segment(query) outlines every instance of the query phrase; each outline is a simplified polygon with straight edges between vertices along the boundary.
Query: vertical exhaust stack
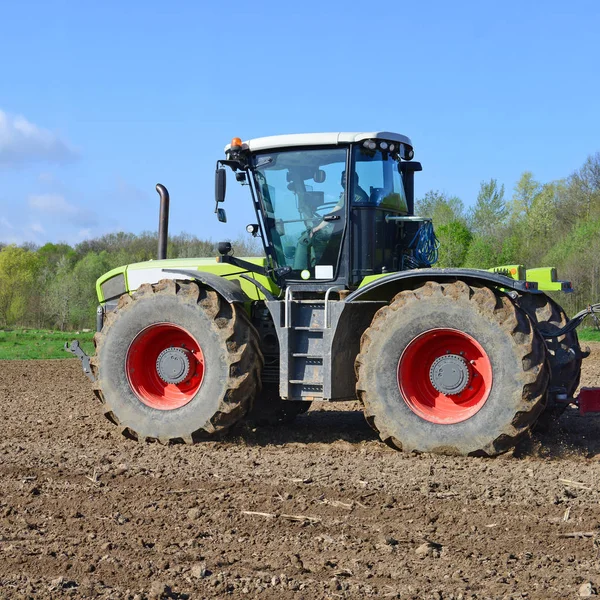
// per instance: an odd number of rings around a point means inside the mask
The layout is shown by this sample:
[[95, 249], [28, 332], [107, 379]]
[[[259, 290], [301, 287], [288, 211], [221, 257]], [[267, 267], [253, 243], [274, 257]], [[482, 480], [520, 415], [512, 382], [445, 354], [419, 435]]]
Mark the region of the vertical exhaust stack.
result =
[[159, 183], [158, 182], [156, 189], [160, 197], [159, 225], [158, 234], [158, 259], [162, 260], [167, 258], [168, 227], [169, 213], [169, 193], [165, 186]]

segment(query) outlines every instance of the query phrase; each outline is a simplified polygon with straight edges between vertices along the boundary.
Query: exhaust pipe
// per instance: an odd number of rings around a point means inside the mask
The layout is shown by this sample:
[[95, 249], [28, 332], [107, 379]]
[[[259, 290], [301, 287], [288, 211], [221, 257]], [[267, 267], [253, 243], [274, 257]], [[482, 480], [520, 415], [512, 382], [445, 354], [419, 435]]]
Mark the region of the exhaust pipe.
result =
[[158, 259], [162, 260], [167, 258], [168, 227], [169, 211], [169, 193], [165, 186], [159, 183], [155, 186], [160, 198], [159, 224], [158, 235]]

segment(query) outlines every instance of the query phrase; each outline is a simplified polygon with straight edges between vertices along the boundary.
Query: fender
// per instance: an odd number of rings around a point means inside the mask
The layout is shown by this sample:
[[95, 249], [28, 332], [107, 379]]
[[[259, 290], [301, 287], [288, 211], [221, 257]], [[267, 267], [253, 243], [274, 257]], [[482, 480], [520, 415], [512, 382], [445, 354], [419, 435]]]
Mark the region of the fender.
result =
[[411, 288], [416, 282], [420, 283], [429, 280], [444, 282], [450, 282], [461, 280], [469, 284], [474, 283], [480, 283], [497, 288], [514, 290], [520, 293], [541, 293], [537, 287], [537, 282], [529, 281], [514, 280], [498, 273], [493, 273], [477, 269], [455, 268], [446, 268], [442, 269], [428, 268], [403, 271], [380, 277], [353, 292], [346, 297], [345, 302], [353, 302], [367, 300], [389, 300], [391, 296], [400, 291]]
[[182, 278], [195, 280], [213, 289], [225, 299], [228, 303], [241, 303], [252, 302], [246, 294], [241, 288], [237, 282], [228, 280], [223, 277], [211, 273], [195, 270], [173, 269], [161, 269], [165, 273], [172, 273], [182, 275]]

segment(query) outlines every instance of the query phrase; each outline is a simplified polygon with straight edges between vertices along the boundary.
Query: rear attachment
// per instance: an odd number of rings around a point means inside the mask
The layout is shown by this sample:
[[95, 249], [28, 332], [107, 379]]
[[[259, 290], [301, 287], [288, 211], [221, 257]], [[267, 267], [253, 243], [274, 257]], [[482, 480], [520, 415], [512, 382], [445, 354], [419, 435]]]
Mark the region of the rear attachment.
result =
[[544, 338], [556, 338], [561, 336], [574, 330], [581, 325], [585, 318], [589, 316], [593, 318], [596, 328], [600, 329], [600, 323], [597, 316], [600, 312], [600, 303], [596, 303], [590, 305], [578, 313], [570, 319], [567, 325], [560, 329], [550, 332], [540, 332]]
[[73, 354], [81, 360], [83, 371], [89, 379], [94, 383], [96, 379], [91, 370], [90, 363], [90, 358], [83, 350], [80, 346], [78, 340], [74, 340], [71, 344], [65, 343], [64, 350]]
[[595, 388], [585, 387], [581, 388], [579, 396], [575, 400], [575, 402], [578, 406], [580, 415], [584, 416], [589, 413], [600, 413], [600, 388]]
[[557, 401], [565, 405], [574, 404], [578, 407], [580, 416], [597, 415], [600, 411], [600, 387], [582, 387], [580, 390], [579, 395], [571, 398], [565, 393], [560, 398], [557, 394]]

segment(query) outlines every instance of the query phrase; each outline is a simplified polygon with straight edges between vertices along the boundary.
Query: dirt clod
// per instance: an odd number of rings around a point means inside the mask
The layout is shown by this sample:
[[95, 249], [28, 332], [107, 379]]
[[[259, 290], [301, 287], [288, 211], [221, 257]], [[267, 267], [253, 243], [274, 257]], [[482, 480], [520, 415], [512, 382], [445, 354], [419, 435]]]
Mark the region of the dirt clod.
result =
[[172, 589], [162, 581], [156, 581], [151, 584], [149, 595], [150, 600], [162, 600], [171, 597]]
[[591, 597], [597, 595], [596, 589], [590, 581], [582, 583], [578, 590], [579, 597]]
[[427, 542], [422, 544], [416, 548], [415, 553], [419, 556], [427, 556], [437, 558], [439, 558], [441, 554], [441, 545], [430, 542]]
[[197, 564], [194, 564], [191, 568], [190, 572], [191, 576], [199, 579], [207, 577], [211, 573], [207, 569], [205, 563], [201, 563]]

